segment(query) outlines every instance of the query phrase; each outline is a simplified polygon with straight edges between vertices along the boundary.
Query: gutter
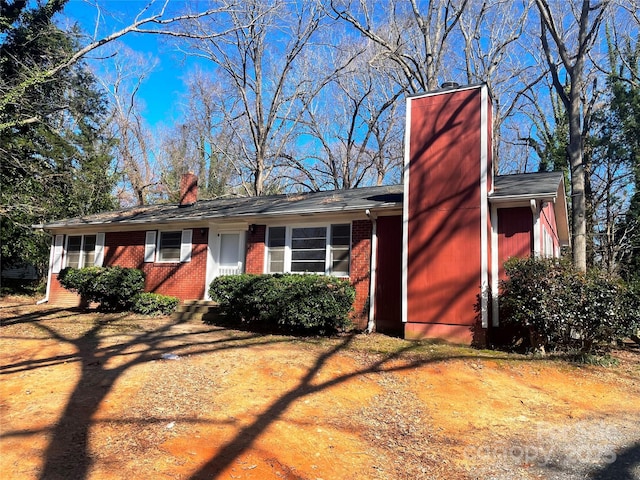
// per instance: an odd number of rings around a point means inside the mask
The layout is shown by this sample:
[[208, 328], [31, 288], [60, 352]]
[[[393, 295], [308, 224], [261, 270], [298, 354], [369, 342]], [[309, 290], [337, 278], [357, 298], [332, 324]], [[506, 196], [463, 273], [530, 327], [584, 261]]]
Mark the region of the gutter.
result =
[[502, 196], [494, 194], [488, 196], [488, 199], [491, 204], [496, 204], [512, 202], [519, 201], [525, 202], [528, 200], [537, 200], [555, 202], [556, 200], [556, 193], [529, 194], [509, 195]]
[[402, 203], [391, 202], [376, 204], [371, 203], [363, 205], [351, 206], [346, 205], [325, 209], [319, 212], [315, 206], [302, 209], [286, 210], [262, 212], [237, 213], [204, 215], [196, 215], [174, 218], [169, 216], [158, 220], [153, 218], [98, 221], [90, 221], [79, 223], [66, 223], [62, 222], [34, 225], [33, 228], [44, 229], [82, 229], [90, 227], [127, 226], [136, 226], [149, 224], [160, 225], [172, 225], [178, 223], [190, 223], [199, 222], [206, 223], [214, 221], [245, 218], [266, 219], [294, 216], [316, 216], [353, 213], [359, 211], [363, 208], [367, 210], [374, 209], [393, 210], [402, 208]]

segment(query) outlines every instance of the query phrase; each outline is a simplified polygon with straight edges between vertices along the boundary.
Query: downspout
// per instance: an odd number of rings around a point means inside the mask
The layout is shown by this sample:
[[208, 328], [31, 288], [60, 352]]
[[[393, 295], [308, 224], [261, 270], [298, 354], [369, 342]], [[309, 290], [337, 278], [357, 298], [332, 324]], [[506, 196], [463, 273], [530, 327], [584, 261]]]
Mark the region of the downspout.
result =
[[41, 299], [36, 302], [36, 305], [40, 305], [48, 302], [49, 300], [52, 270], [52, 265], [55, 246], [54, 242], [56, 238], [52, 234], [43, 229], [41, 229], [42, 232], [49, 236], [51, 240], [50, 255], [48, 267], [47, 285], [46, 287], [45, 298]]
[[377, 263], [377, 217], [368, 209], [366, 209], [365, 213], [372, 223], [371, 251], [370, 266], [369, 307], [367, 328], [365, 333], [372, 333], [375, 328], [375, 292]]
[[534, 199], [530, 199], [530, 208], [532, 213], [533, 225], [533, 246], [532, 253], [534, 258], [541, 258], [540, 237], [541, 226], [540, 217], [540, 212], [538, 202]]

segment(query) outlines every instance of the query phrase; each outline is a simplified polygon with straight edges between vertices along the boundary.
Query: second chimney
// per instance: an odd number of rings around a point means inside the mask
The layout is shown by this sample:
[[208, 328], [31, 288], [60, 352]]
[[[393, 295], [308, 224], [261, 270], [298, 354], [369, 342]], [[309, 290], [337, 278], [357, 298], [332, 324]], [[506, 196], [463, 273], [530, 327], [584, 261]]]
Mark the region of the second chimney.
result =
[[180, 183], [180, 207], [186, 207], [194, 205], [198, 199], [198, 187], [197, 182], [198, 178], [193, 172], [189, 172], [182, 175]]

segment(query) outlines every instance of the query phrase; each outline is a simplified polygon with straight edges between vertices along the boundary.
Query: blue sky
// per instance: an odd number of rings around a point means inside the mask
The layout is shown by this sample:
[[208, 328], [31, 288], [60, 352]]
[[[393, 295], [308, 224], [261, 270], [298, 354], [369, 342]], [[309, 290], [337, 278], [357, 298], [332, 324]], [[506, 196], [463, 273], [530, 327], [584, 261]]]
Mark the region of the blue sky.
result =
[[[124, 45], [133, 50], [156, 58], [158, 63], [141, 87], [138, 96], [145, 106], [144, 116], [151, 126], [161, 123], [170, 124], [179, 113], [176, 109], [176, 99], [186, 89], [181, 79], [189, 69], [193, 61], [188, 59], [186, 60], [159, 35], [130, 33], [117, 40], [109, 47], [119, 49]], [[114, 32], [131, 23], [135, 17], [149, 2], [116, 0], [109, 0], [100, 2], [101, 11], [99, 16], [96, 7], [84, 0], [70, 0], [63, 12], [64, 17], [73, 22], [77, 22], [87, 34], [93, 35], [98, 18], [98, 37]], [[101, 57], [107, 51], [99, 49], [91, 53], [89, 58]], [[93, 65], [100, 69], [100, 61], [94, 61]], [[108, 62], [102, 61], [103, 68]]]

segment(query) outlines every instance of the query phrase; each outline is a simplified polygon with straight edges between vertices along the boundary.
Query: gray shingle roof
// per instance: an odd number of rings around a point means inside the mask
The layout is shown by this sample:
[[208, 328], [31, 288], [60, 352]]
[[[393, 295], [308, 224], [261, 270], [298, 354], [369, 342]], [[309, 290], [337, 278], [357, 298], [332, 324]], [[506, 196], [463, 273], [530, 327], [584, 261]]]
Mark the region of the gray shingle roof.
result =
[[563, 172], [539, 172], [535, 173], [529, 173], [495, 176], [494, 192], [489, 197], [495, 199], [519, 197], [533, 198], [550, 197], [554, 197], [557, 193], [559, 185], [563, 178]]
[[403, 190], [402, 184], [393, 186], [369, 187], [347, 190], [339, 190], [256, 197], [231, 197], [212, 200], [202, 200], [191, 206], [184, 207], [174, 204], [166, 204], [145, 206], [56, 221], [36, 226], [47, 229], [59, 227], [75, 227], [95, 225], [131, 225], [147, 223], [156, 223], [193, 222], [227, 218], [234, 218], [238, 219], [287, 215], [320, 214], [396, 208], [402, 206]]
[[[210, 200], [202, 200], [191, 206], [181, 207], [176, 204], [165, 204], [145, 206], [49, 222], [35, 227], [48, 229], [63, 227], [79, 227], [95, 225], [131, 225], [152, 223], [163, 224], [182, 222], [193, 222], [224, 219], [248, 220], [288, 215], [324, 214], [398, 208], [402, 206], [403, 198], [403, 185], [398, 185], [377, 187], [366, 187], [348, 190], [339, 190], [256, 197], [229, 197]], [[562, 172], [543, 172], [495, 176], [494, 191], [489, 197], [493, 200], [504, 200], [518, 198], [552, 198], [557, 194], [559, 185], [563, 178]]]

